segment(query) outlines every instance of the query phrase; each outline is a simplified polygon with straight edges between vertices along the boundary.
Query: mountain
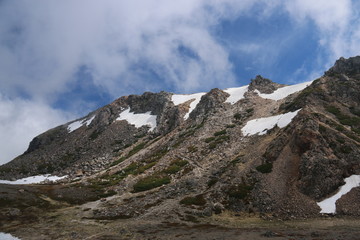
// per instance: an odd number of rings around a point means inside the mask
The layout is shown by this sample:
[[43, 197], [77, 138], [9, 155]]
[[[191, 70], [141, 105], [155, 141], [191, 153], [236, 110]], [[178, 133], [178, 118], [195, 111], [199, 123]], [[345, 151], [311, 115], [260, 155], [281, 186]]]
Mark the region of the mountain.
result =
[[[50, 185], [36, 185], [23, 187], [30, 197], [14, 207], [18, 194], [0, 194], [4, 206], [0, 214], [9, 221], [7, 209], [11, 207], [23, 212], [30, 206], [62, 208], [62, 204], [55, 205], [53, 201], [74, 205], [82, 204], [78, 211], [83, 218], [101, 220], [130, 219], [165, 219], [169, 221], [194, 221], [224, 212], [258, 214], [264, 218], [278, 218], [285, 219], [319, 217], [321, 212], [330, 213], [347, 216], [359, 216], [360, 174], [360, 60], [359, 56], [347, 59], [341, 58], [320, 78], [310, 82], [289, 86], [278, 84], [259, 75], [246, 86], [221, 90], [216, 88], [207, 93], [185, 95], [163, 92], [124, 96], [84, 117], [49, 130], [33, 139], [26, 152], [5, 165], [0, 166], [0, 179], [12, 180], [36, 175], [47, 174], [68, 177]], [[350, 189], [342, 188], [338, 197], [332, 203], [330, 197], [335, 195], [342, 185]], [[14, 192], [15, 187], [3, 184], [4, 192]]]

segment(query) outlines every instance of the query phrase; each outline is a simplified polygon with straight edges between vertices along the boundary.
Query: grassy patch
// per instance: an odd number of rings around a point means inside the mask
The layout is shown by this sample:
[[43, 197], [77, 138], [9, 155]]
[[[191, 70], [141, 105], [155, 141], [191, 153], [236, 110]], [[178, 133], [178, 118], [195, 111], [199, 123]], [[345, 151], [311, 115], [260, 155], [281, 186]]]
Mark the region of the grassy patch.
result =
[[193, 153], [198, 151], [198, 148], [194, 146], [190, 146], [187, 148], [188, 152]]
[[242, 114], [240, 113], [236, 113], [235, 115], [234, 113], [234, 117], [236, 120], [240, 120], [242, 118]]
[[98, 130], [96, 130], [92, 132], [89, 137], [91, 139], [89, 140], [94, 140], [98, 138], [101, 134], [102, 132]]
[[218, 182], [218, 178], [213, 177], [211, 178], [210, 179], [207, 183], [207, 184], [209, 188], [216, 184]]
[[144, 143], [141, 143], [137, 145], [131, 150], [129, 152], [127, 156], [128, 157], [129, 157], [135, 154], [144, 148], [146, 144], [146, 142], [142, 142]]
[[217, 136], [223, 135], [227, 133], [226, 130], [226, 129], [219, 131], [214, 133], [215, 138]]
[[226, 128], [235, 128], [237, 126], [234, 124], [230, 124], [226, 125]]
[[229, 197], [239, 199], [246, 199], [251, 191], [253, 187], [245, 184], [241, 184], [239, 185], [230, 187], [228, 191], [228, 193]]
[[326, 127], [322, 125], [319, 125], [319, 132], [321, 133], [325, 133], [326, 131]]
[[135, 185], [134, 183], [133, 190], [135, 192], [140, 192], [145, 191], [162, 186], [162, 185], [169, 184], [171, 180], [170, 179], [168, 176], [154, 175], [143, 178], [144, 179], [139, 180]]
[[272, 163], [265, 163], [256, 167], [256, 170], [262, 173], [270, 173], [272, 171], [273, 165]]
[[206, 138], [204, 141], [207, 143], [209, 143], [215, 140], [215, 137], [208, 137], [210, 138]]
[[120, 157], [120, 158], [112, 163], [111, 166], [114, 166], [119, 164], [125, 160], [127, 158], [125, 157]]
[[342, 146], [340, 149], [341, 152], [345, 154], [348, 154], [352, 152], [352, 148], [349, 146]]
[[204, 199], [203, 195], [196, 195], [198, 196], [190, 197], [186, 197], [180, 201], [180, 204], [187, 205], [193, 205], [202, 206], [206, 204], [206, 200]]
[[164, 170], [162, 171], [165, 173], [170, 174], [174, 174], [180, 171], [182, 168], [183, 167], [188, 164], [188, 161], [179, 159], [172, 161], [170, 165]]
[[212, 141], [209, 145], [209, 149], [215, 149], [217, 145], [217, 143], [213, 142]]
[[360, 125], [360, 118], [358, 117], [352, 117], [342, 113], [339, 108], [338, 108], [334, 106], [330, 105], [326, 107], [325, 110], [332, 114], [336, 116], [336, 117], [342, 125], [353, 126], [351, 127], [355, 126]]
[[249, 113], [253, 113], [254, 109], [255, 108], [250, 108], [245, 110], [247, 111], [245, 112]]
[[244, 155], [239, 155], [241, 156], [238, 156], [230, 162], [230, 164], [235, 165], [236, 165], [236, 164], [241, 162], [242, 158]]
[[209, 149], [213, 149], [216, 148], [217, 145], [223, 143], [223, 142], [228, 140], [231, 138], [227, 135], [217, 135], [217, 137], [216, 137], [211, 141], [209, 145]]

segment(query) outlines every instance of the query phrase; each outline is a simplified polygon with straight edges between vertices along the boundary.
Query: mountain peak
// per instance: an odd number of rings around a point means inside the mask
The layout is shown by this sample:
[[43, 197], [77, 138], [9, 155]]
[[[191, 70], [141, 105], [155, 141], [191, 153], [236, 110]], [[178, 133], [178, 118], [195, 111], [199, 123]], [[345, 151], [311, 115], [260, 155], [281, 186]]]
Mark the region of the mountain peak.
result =
[[343, 57], [341, 57], [335, 62], [334, 66], [329, 69], [329, 70], [325, 72], [325, 75], [330, 76], [337, 74], [353, 75], [360, 74], [360, 56], [354, 56], [356, 57], [351, 57], [347, 59]]
[[254, 78], [256, 79], [251, 79], [251, 83], [249, 85], [249, 89], [250, 91], [257, 90], [261, 93], [270, 94], [274, 92], [277, 89], [283, 86], [285, 86], [284, 85], [276, 83], [270, 80], [271, 79], [264, 78], [260, 75], [258, 75]]

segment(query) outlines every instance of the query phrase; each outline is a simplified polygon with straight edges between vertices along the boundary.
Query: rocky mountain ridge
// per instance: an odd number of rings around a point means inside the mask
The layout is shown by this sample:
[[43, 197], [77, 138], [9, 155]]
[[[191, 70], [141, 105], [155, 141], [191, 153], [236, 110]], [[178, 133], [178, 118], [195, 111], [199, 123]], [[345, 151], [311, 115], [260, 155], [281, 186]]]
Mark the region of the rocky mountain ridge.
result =
[[[228, 211], [234, 213], [258, 213], [264, 218], [306, 218], [319, 216], [321, 210], [318, 203], [336, 193], [347, 177], [360, 174], [360, 57], [341, 59], [321, 77], [311, 82], [290, 86], [279, 85], [258, 75], [248, 86], [223, 90], [213, 89], [207, 93], [181, 95], [162, 92], [122, 97], [80, 119], [54, 128], [34, 138], [26, 152], [11, 162], [0, 167], [0, 178], [18, 178], [40, 174], [67, 175], [70, 176], [45, 194], [56, 201], [81, 204], [79, 215], [87, 219], [107, 220], [122, 219], [154, 219], [161, 218], [173, 221], [196, 221], [200, 218]], [[336, 214], [358, 216], [358, 211], [353, 211], [360, 203], [357, 198], [360, 188], [356, 187], [336, 201]], [[81, 201], [75, 196], [74, 191], [85, 192]]]

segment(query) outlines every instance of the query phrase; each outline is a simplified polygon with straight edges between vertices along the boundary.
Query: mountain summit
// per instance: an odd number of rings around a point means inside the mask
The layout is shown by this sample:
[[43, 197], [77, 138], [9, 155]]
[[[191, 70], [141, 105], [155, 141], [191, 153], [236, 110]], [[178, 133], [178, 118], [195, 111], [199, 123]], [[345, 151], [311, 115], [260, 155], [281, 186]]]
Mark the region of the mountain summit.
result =
[[[285, 219], [317, 217], [322, 213], [359, 216], [360, 212], [360, 179], [360, 108], [360, 57], [346, 59], [341, 58], [321, 77], [313, 81], [290, 86], [275, 83], [268, 79], [258, 76], [247, 86], [222, 90], [213, 88], [209, 93], [177, 94], [163, 92], [124, 96], [84, 117], [57, 127], [34, 138], [26, 152], [0, 168], [0, 178], [10, 180], [45, 174], [65, 176], [58, 184], [47, 185], [46, 189], [38, 185], [34, 199], [37, 209], [42, 203], [52, 207], [55, 200], [72, 205], [81, 204], [77, 213], [81, 218], [101, 220], [129, 219], [166, 219], [170, 221], [197, 221], [201, 218], [225, 212], [238, 213], [256, 213], [266, 218], [276, 217]], [[0, 197], [8, 202], [2, 210], [3, 217], [14, 199], [9, 195]], [[39, 199], [39, 193], [48, 197]], [[30, 195], [36, 190], [26, 190]]]

